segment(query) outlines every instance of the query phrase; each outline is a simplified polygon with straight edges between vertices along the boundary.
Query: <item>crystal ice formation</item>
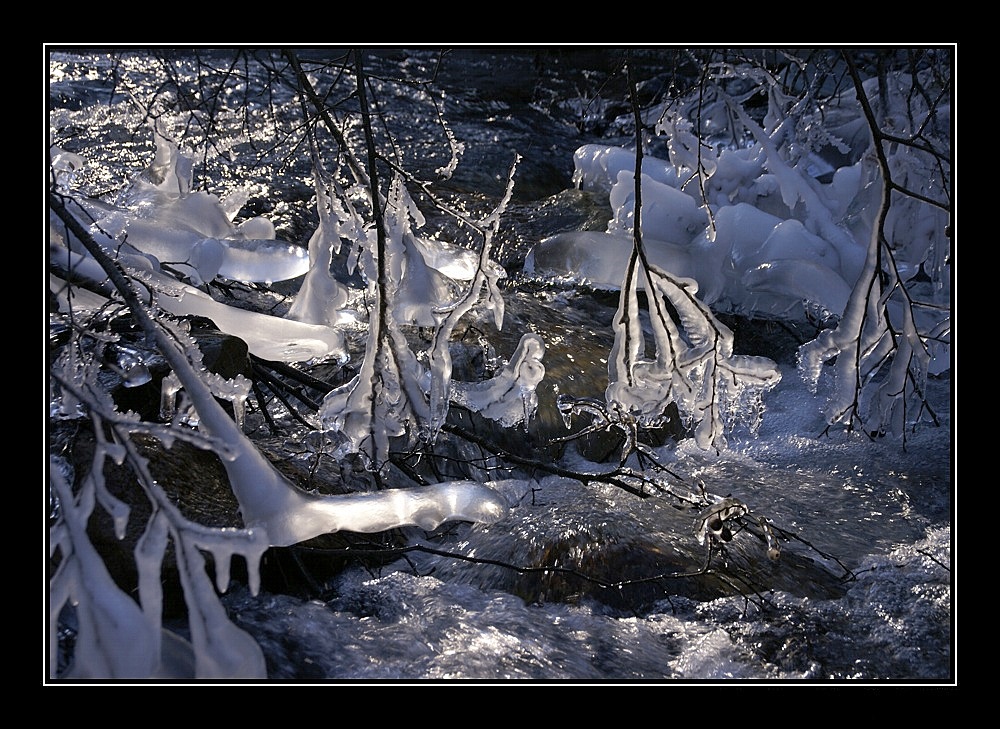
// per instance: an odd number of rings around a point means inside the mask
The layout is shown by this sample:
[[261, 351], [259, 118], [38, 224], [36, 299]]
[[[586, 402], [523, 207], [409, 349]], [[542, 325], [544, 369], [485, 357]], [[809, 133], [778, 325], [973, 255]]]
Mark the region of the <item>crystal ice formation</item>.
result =
[[[696, 281], [699, 299], [714, 308], [742, 313], [798, 318], [820, 312], [841, 316], [859, 273], [857, 246], [844, 235], [820, 234], [815, 231], [823, 227], [795, 218], [789, 209], [781, 217], [748, 202], [717, 195], [711, 213], [680, 185], [686, 177], [666, 161], [648, 157], [643, 160], [641, 225], [643, 248], [649, 262], [671, 275]], [[599, 288], [620, 289], [633, 245], [635, 214], [635, 153], [627, 150], [586, 144], [574, 156], [578, 186], [608, 193], [613, 214], [605, 232], [587, 231], [561, 233], [540, 241], [527, 256], [524, 267], [527, 274], [569, 277]], [[713, 190], [736, 190], [753, 165], [719, 164], [712, 177]], [[830, 185], [829, 196], [841, 190]], [[847, 184], [844, 195], [856, 190]]]
[[119, 197], [116, 205], [82, 203], [95, 218], [94, 229], [153, 257], [161, 264], [179, 272], [198, 286], [220, 275], [234, 281], [267, 283], [298, 277], [309, 270], [309, 253], [304, 247], [275, 239], [275, 229], [270, 221], [261, 216], [234, 225], [233, 219], [244, 196], [237, 196], [227, 205], [214, 194], [191, 190], [192, 167], [190, 158], [180, 152], [176, 145], [157, 133], [157, 150], [154, 160]]

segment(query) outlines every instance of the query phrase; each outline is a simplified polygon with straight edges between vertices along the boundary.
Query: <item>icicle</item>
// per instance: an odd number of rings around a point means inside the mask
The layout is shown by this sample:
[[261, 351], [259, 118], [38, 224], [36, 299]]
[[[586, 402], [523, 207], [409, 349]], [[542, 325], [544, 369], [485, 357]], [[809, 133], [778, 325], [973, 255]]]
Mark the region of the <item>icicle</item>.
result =
[[[159, 662], [157, 631], [151, 627], [136, 602], [118, 588], [85, 532], [90, 509], [83, 506], [76, 507], [70, 486], [63, 480], [58, 469], [50, 469], [50, 483], [61, 500], [66, 539], [62, 545], [65, 550], [55, 576], [50, 581], [50, 639], [53, 651], [58, 644], [56, 633], [59, 615], [64, 605], [73, 604], [78, 624], [73, 664], [69, 676], [75, 678], [147, 678], [154, 674]], [[51, 664], [53, 672], [58, 662], [54, 659]]]
[[761, 516], [758, 521], [766, 540], [767, 548], [766, 554], [769, 560], [776, 562], [780, 560], [781, 554], [781, 549], [774, 532], [766, 518]]
[[168, 373], [161, 382], [161, 392], [159, 416], [161, 420], [168, 421], [172, 421], [176, 413], [176, 395], [181, 389], [181, 384], [177, 377], [172, 373]]
[[288, 313], [287, 318], [307, 323], [334, 326], [341, 322], [340, 310], [347, 305], [348, 291], [333, 278], [330, 272], [333, 254], [339, 251], [341, 243], [340, 217], [348, 217], [330, 190], [331, 186], [323, 182], [322, 170], [317, 168], [314, 172], [314, 184], [316, 191], [319, 225], [312, 235], [308, 246], [310, 266], [302, 285]]

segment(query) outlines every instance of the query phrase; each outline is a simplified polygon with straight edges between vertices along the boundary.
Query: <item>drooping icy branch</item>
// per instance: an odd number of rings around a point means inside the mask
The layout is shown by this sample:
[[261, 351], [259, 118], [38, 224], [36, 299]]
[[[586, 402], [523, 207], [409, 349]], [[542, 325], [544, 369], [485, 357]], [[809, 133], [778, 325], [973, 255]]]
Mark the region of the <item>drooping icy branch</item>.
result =
[[[780, 382], [780, 373], [774, 363], [767, 358], [733, 354], [733, 332], [716, 319], [709, 309], [696, 298], [697, 283], [689, 279], [678, 279], [635, 256], [626, 283], [629, 287], [627, 295], [623, 292], [615, 319], [615, 340], [609, 359], [608, 403], [647, 428], [662, 425], [669, 403], [675, 403], [683, 416], [694, 428], [695, 439], [700, 448], [724, 447], [726, 424], [735, 417], [731, 410], [743, 402], [747, 389], [763, 393]], [[651, 330], [656, 356], [651, 360], [645, 354], [645, 336], [639, 315], [636, 282], [644, 277], [649, 305]]]
[[[946, 197], [948, 193], [936, 160], [922, 160], [907, 147], [905, 154], [887, 154], [920, 113], [922, 97], [909, 95], [896, 78], [879, 85], [881, 123], [893, 130], [893, 144], [888, 143], [849, 53], [845, 55], [860, 106], [867, 121], [875, 165], [867, 165], [871, 185], [879, 189], [880, 198], [869, 239], [865, 265], [839, 326], [800, 348], [800, 373], [814, 389], [822, 373], [822, 364], [836, 357], [832, 390], [825, 412], [828, 424], [842, 424], [851, 429], [858, 422], [870, 433], [903, 434], [910, 399], [925, 404], [922, 392], [926, 376], [932, 367], [942, 367], [936, 360], [937, 350], [947, 346], [950, 315], [946, 307], [920, 306], [913, 300], [909, 283], [936, 249], [937, 260], [932, 268], [933, 295], [939, 297], [948, 290], [941, 277], [949, 254], [947, 237], [941, 234], [947, 221], [930, 192]], [[903, 188], [892, 178], [898, 173], [906, 183]], [[928, 118], [935, 116], [937, 108], [927, 111]], [[893, 200], [901, 191], [905, 193], [900, 200]]]
[[[147, 460], [140, 455], [131, 434], [143, 431], [138, 419], [118, 414], [109, 395], [91, 378], [75, 382], [60, 374], [56, 376], [64, 392], [72, 392], [76, 401], [85, 404], [94, 425], [95, 446], [90, 470], [84, 474], [74, 495], [56, 467], [51, 483], [58, 500], [60, 519], [52, 529], [53, 545], [60, 551], [60, 567], [52, 583], [54, 600], [49, 613], [54, 621], [68, 600], [74, 604], [78, 627], [72, 672], [73, 677], [146, 679], [156, 677], [261, 678], [266, 676], [263, 654], [251, 637], [231, 624], [215, 593], [228, 589], [231, 555], [242, 554], [250, 567], [251, 589], [257, 590], [255, 566], [268, 546], [262, 530], [215, 529], [188, 521], [171, 501], [149, 471]], [[117, 538], [124, 538], [130, 509], [111, 495], [105, 485], [105, 463], [109, 458], [120, 465], [127, 460], [153, 511], [134, 550], [141, 614], [133, 598], [120, 591], [80, 524], [85, 525], [96, 501], [113, 516]], [[163, 650], [163, 640], [170, 637], [162, 628], [162, 566], [170, 538], [175, 546], [175, 562], [184, 579], [184, 596], [188, 606], [192, 661], [185, 665], [173, 665]], [[203, 550], [213, 554], [217, 581], [213, 586], [205, 575]]]
[[147, 678], [154, 675], [159, 665], [159, 631], [151, 626], [139, 605], [116, 585], [107, 568], [86, 534], [86, 525], [93, 506], [93, 490], [85, 490], [78, 501], [56, 464], [50, 464], [49, 483], [61, 505], [58, 525], [50, 530], [50, 548], [61, 553], [60, 563], [49, 583], [49, 666], [58, 666], [58, 622], [63, 606], [70, 603], [75, 604], [78, 628], [72, 678]]
[[[707, 306], [696, 298], [698, 285], [695, 280], [676, 278], [649, 262], [643, 240], [643, 205], [642, 144], [638, 139], [635, 153], [632, 232], [633, 246], [614, 321], [615, 341], [609, 357], [609, 386], [605, 394], [610, 408], [620, 419], [646, 426], [660, 425], [667, 416], [668, 406], [673, 402], [694, 427], [696, 441], [701, 448], [725, 446], [724, 412], [734, 403], [742, 401], [742, 391], [747, 388], [769, 389], [779, 381], [780, 374], [773, 362], [764, 358], [734, 357], [732, 332], [718, 321]], [[655, 360], [648, 359], [637, 294], [640, 278], [644, 283], [655, 350]], [[632, 97], [637, 130], [641, 126], [633, 86]]]
[[[825, 330], [799, 349], [799, 372], [815, 392], [825, 363], [834, 360], [832, 386], [824, 410], [828, 424], [851, 425], [862, 422], [871, 431], [902, 435], [905, 422], [905, 410], [910, 394], [918, 394], [931, 359], [927, 343], [919, 331], [913, 307], [908, 302], [894, 303], [891, 299], [894, 293], [904, 291], [895, 266], [883, 266], [884, 243], [880, 226], [876, 225], [872, 231], [866, 263], [842, 318], [834, 329]], [[880, 219], [884, 219], [888, 209], [888, 191], [884, 185]], [[886, 374], [875, 384], [875, 379], [883, 370]]]
[[367, 235], [364, 242], [368, 258], [377, 265], [377, 278], [368, 270], [368, 293], [373, 301], [373, 314], [369, 317], [365, 353], [358, 373], [348, 382], [327, 394], [319, 412], [324, 427], [343, 436], [342, 452], [365, 453], [374, 468], [379, 469], [388, 461], [389, 439], [417, 430], [429, 419], [422, 380], [424, 373], [400, 328], [399, 318], [412, 316], [404, 293], [415, 286], [418, 290], [416, 297], [425, 307], [434, 305], [428, 289], [433, 289], [433, 275], [413, 245], [410, 221], [415, 209], [398, 175], [391, 183], [380, 232], [380, 241], [373, 241]]

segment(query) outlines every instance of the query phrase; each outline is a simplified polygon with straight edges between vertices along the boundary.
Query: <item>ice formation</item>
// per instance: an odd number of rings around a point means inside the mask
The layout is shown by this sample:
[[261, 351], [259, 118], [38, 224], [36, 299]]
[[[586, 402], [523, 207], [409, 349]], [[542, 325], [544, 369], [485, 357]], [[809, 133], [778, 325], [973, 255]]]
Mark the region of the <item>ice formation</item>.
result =
[[[230, 381], [204, 373], [198, 348], [183, 329], [163, 318], [156, 323], [149, 302], [173, 314], [206, 316], [222, 330], [246, 340], [250, 351], [263, 359], [293, 362], [328, 356], [346, 357], [338, 308], [345, 298], [324, 296], [333, 290], [314, 266], [304, 303], [322, 305], [298, 312], [306, 321], [279, 318], [221, 304], [194, 285], [225, 274], [248, 282], [304, 273], [310, 259], [302, 250], [270, 239], [245, 238], [274, 232], [263, 218], [232, 227], [225, 204], [208, 194], [190, 194], [190, 166], [172, 145], [159, 144], [155, 163], [137, 180], [117, 206], [64, 196], [50, 211], [50, 260], [67, 278], [51, 275], [50, 284], [62, 308], [79, 307], [84, 299], [68, 293], [67, 279], [90, 282], [86, 300], [96, 310], [114, 297], [124, 297], [143, 329], [151, 335], [173, 371], [164, 380], [165, 405], [173, 409], [176, 393], [183, 389], [187, 421], [222, 459], [246, 529], [214, 530], [190, 524], [172, 507], [148, 473], [143, 478], [152, 499], [160, 501], [136, 552], [140, 586], [140, 603], [116, 588], [84, 531], [93, 501], [76, 506], [69, 486], [54, 473], [50, 487], [63, 503], [64, 522], [53, 530], [53, 544], [62, 554], [59, 573], [53, 580], [50, 626], [53, 648], [63, 606], [73, 603], [79, 627], [72, 675], [77, 677], [142, 678], [189, 675], [205, 678], [254, 678], [267, 674], [258, 645], [228, 620], [215, 592], [228, 589], [230, 559], [237, 554], [246, 558], [251, 590], [259, 587], [258, 563], [269, 546], [289, 546], [332, 531], [374, 532], [410, 525], [432, 529], [449, 520], [492, 522], [506, 514], [507, 502], [484, 483], [453, 481], [406, 489], [328, 496], [303, 492], [286, 479], [243, 434], [241, 413], [250, 383], [240, 378]], [[446, 277], [434, 265], [455, 276], [476, 276], [479, 259], [420, 242], [403, 230], [392, 239], [400, 248], [389, 263], [409, 262], [410, 274]], [[181, 566], [185, 598], [191, 610], [189, 642], [165, 632], [159, 627], [162, 602], [159, 571], [168, 543], [172, 540]], [[391, 389], [397, 383], [418, 408], [417, 417], [427, 420], [428, 412], [420, 386], [424, 374], [392, 318], [385, 329], [402, 369], [383, 381], [379, 396], [393, 397]], [[411, 278], [408, 282], [411, 300], [429, 314], [452, 299], [430, 297], [430, 292], [453, 293], [453, 287]], [[330, 216], [311, 242], [326, 267], [339, 224]], [[393, 435], [393, 412], [385, 411], [365, 431]], [[63, 172], [83, 162], [56, 150], [55, 159]], [[142, 304], [125, 279], [126, 275], [152, 298]], [[213, 554], [216, 582], [208, 578], [203, 550]], [[234, 420], [215, 398], [230, 399], [237, 410]], [[90, 478], [83, 495], [101, 490], [100, 479]], [[376, 346], [369, 368], [387, 353]], [[66, 390], [66, 407], [82, 400]], [[94, 468], [99, 473], [105, 453], [99, 449]], [[371, 343], [382, 343], [376, 321]], [[97, 401], [87, 403], [93, 412], [102, 412]], [[113, 423], [116, 414], [107, 411], [102, 415]], [[362, 402], [371, 392], [358, 388]], [[142, 471], [141, 458], [130, 459]]]
[[[946, 148], [950, 108], [913, 95], [914, 79], [903, 73], [864, 82], [862, 98], [853, 87], [819, 116], [785, 104], [780, 94], [772, 95], [761, 121], [718, 87], [716, 102], [695, 108], [701, 123], [725, 128], [728, 142], [708, 144], [704, 125], [699, 137], [681, 103], [664, 107], [654, 126], [666, 145], [669, 159], [658, 159], [613, 146], [585, 145], [574, 154], [576, 186], [608, 195], [613, 214], [604, 232], [566, 232], [540, 241], [525, 260], [526, 273], [579, 279], [593, 286], [621, 289], [623, 304], [615, 321], [624, 344], [642, 342], [636, 323], [637, 305], [631, 290], [655, 290], [669, 305], [650, 319], [678, 329], [659, 339], [667, 346], [684, 330], [701, 341], [683, 342], [682, 357], [658, 351], [655, 365], [643, 359], [640, 348], [612, 359], [612, 383], [607, 397], [647, 417], [664, 401], [652, 391], [677, 386], [672, 377], [720, 330], [711, 320], [713, 311], [818, 324], [818, 337], [799, 348], [799, 372], [813, 389], [824, 375], [833, 394], [824, 408], [828, 423], [863, 427], [868, 433], [902, 435], [909, 419], [920, 418], [925, 377], [944, 373], [950, 365], [950, 244], [948, 174], [941, 175], [935, 144]], [[712, 308], [701, 325], [674, 315], [685, 292], [697, 295], [700, 304]], [[928, 135], [928, 148], [897, 142], [871, 126], [873, 116], [898, 139]], [[702, 409], [697, 398], [677, 390], [671, 397], [692, 414]], [[642, 211], [636, 211], [636, 168], [641, 170]], [[725, 359], [728, 346], [713, 350], [715, 366]], [[643, 261], [637, 268], [633, 245], [641, 245]], [[636, 396], [635, 382], [647, 387], [647, 397]], [[699, 428], [715, 417], [694, 415]], [[708, 385], [706, 371], [696, 377]], [[863, 112], [877, 104], [877, 114]]]
[[155, 133], [157, 145], [154, 160], [119, 197], [115, 204], [81, 202], [93, 219], [93, 228], [119, 242], [127, 241], [131, 246], [189, 277], [196, 286], [220, 276], [241, 282], [272, 282], [298, 277], [309, 269], [309, 253], [300, 246], [274, 239], [274, 226], [265, 218], [259, 216], [235, 225], [232, 218], [240, 209], [231, 201], [228, 207], [214, 194], [192, 190], [192, 159], [181, 153], [176, 144]]
[[[819, 234], [785, 208], [783, 216], [767, 211], [776, 207], [770, 194], [758, 194], [773, 188], [771, 177], [746, 161], [739, 152], [721, 154], [711, 185], [721, 203], [705, 208], [683, 184], [687, 179], [672, 168], [669, 161], [644, 157], [642, 180], [642, 235], [649, 260], [671, 274], [697, 281], [700, 300], [716, 309], [755, 315], [801, 318], [819, 312], [834, 318], [842, 313], [863, 265], [866, 244], [849, 239], [840, 228], [832, 240]], [[538, 242], [525, 260], [526, 273], [570, 277], [600, 288], [621, 288], [632, 243], [635, 153], [619, 148], [585, 144], [574, 156], [576, 182], [586, 189], [607, 191], [614, 212], [605, 232], [589, 231], [561, 233]], [[838, 185], [828, 185], [827, 196], [835, 207], [846, 209], [848, 203], [837, 196], [857, 190], [843, 181], [852, 176], [846, 173]], [[742, 199], [735, 193], [756, 183], [755, 192]], [[744, 179], [749, 170], [759, 174], [754, 180]]]
[[[912, 387], [910, 363], [927, 357], [929, 372], [946, 370], [947, 323], [888, 300], [893, 286], [925, 275], [937, 298], [948, 300], [947, 249], [935, 240], [945, 221], [941, 211], [916, 210], [912, 200], [893, 207], [885, 228], [900, 258], [889, 276], [875, 266], [881, 244], [863, 211], [875, 210], [876, 175], [861, 161], [817, 174], [815, 156], [794, 160], [779, 149], [781, 122], [759, 126], [737, 105], [733, 109], [755, 142], [750, 147], [712, 152], [677, 116], [663, 115], [657, 129], [669, 137], [669, 161], [647, 157], [642, 166], [642, 210], [636, 211], [634, 151], [588, 144], [574, 155], [576, 185], [606, 192], [614, 214], [604, 232], [563, 233], [539, 242], [524, 264], [529, 273], [575, 277], [593, 285], [622, 289], [609, 363], [608, 416], [623, 426], [659, 424], [669, 403], [675, 403], [703, 449], [722, 443], [726, 408], [777, 383], [780, 373], [770, 360], [733, 354], [733, 334], [707, 308], [778, 317], [820, 316], [841, 322], [801, 349], [803, 371], [813, 383], [833, 357], [841, 385], [828, 405], [831, 423], [855, 406], [856, 383], [885, 376], [862, 395], [882, 429], [900, 433], [906, 421], [901, 393]], [[233, 222], [246, 199], [239, 193], [226, 200], [192, 189], [192, 161], [158, 133], [155, 160], [113, 204], [79, 199], [71, 209], [103, 249], [169, 313], [206, 315], [264, 359], [295, 362], [345, 353], [339, 326], [348, 295], [329, 273], [342, 236], [354, 242], [353, 259], [369, 282], [369, 296], [385, 296], [381, 313], [369, 321], [368, 348], [356, 378], [325, 398], [319, 417], [349, 448], [385, 455], [389, 438], [417, 429], [433, 435], [454, 402], [510, 427], [530, 418], [544, 369], [542, 337], [527, 334], [500, 373], [482, 383], [452, 382], [449, 338], [460, 317], [484, 300], [502, 325], [501, 269], [489, 259], [492, 234], [512, 191], [482, 224], [485, 241], [479, 254], [417, 235], [422, 220], [399, 179], [393, 182], [384, 240], [337, 201], [341, 194], [316, 170], [319, 227], [306, 249], [279, 240], [266, 217]], [[246, 528], [222, 532], [190, 526], [164, 502], [155, 509], [136, 552], [141, 605], [115, 587], [85, 532], [95, 502], [112, 513], [119, 533], [129, 517], [103, 490], [100, 458], [121, 458], [120, 443], [100, 443], [94, 470], [76, 496], [54, 464], [49, 484], [63, 507], [51, 541], [64, 557], [51, 584], [50, 632], [55, 634], [62, 606], [72, 603], [80, 621], [75, 676], [146, 677], [173, 673], [172, 656], [180, 655], [202, 677], [255, 677], [266, 671], [258, 646], [227, 620], [215, 593], [228, 589], [228, 561], [237, 553], [247, 560], [252, 590], [259, 585], [258, 560], [268, 546], [288, 546], [331, 531], [376, 532], [409, 524], [430, 530], [449, 520], [492, 522], [504, 516], [508, 503], [489, 485], [467, 480], [341, 496], [319, 496], [296, 488], [243, 436], [239, 414], [249, 383], [207, 377], [197, 368], [190, 344], [145, 321], [172, 368], [167, 388], [183, 388], [200, 430], [221, 454]], [[288, 319], [280, 319], [226, 306], [197, 289], [219, 276], [243, 282], [270, 282], [306, 275]], [[184, 590], [192, 616], [190, 645], [161, 631], [159, 569], [169, 539], [186, 567]], [[102, 292], [110, 274], [80, 242], [53, 219], [49, 258]], [[436, 335], [424, 366], [402, 334], [401, 325], [434, 327]], [[53, 147], [52, 162], [60, 190], [83, 159]], [[51, 279], [62, 308], [71, 305], [64, 284]], [[238, 406], [235, 421], [215, 398], [228, 397]], [[203, 552], [212, 554], [217, 579], [209, 581]], [[941, 329], [941, 341], [925, 346], [922, 333]], [[854, 285], [862, 279], [883, 284], [866, 293]], [[641, 248], [632, 231], [640, 218]], [[700, 538], [714, 528], [706, 516]], [[857, 346], [864, 356], [843, 356]], [[645, 290], [643, 313], [637, 291]]]
[[[199, 315], [211, 319], [221, 330], [245, 340], [251, 353], [266, 360], [294, 363], [325, 357], [346, 358], [343, 333], [328, 321], [312, 322], [268, 315], [223, 304], [196, 287], [218, 276], [246, 282], [267, 282], [300, 276], [309, 269], [309, 253], [302, 247], [271, 239], [250, 239], [243, 236], [273, 234], [274, 227], [266, 218], [254, 218], [234, 226], [228, 216], [238, 210], [238, 200], [227, 205], [212, 194], [190, 192], [190, 160], [171, 143], [159, 137], [155, 162], [134, 180], [117, 205], [80, 198], [69, 200], [66, 206], [108, 254], [116, 258], [137, 279], [157, 292], [157, 304], [174, 315]], [[50, 259], [75, 276], [89, 280], [93, 287], [103, 287], [106, 276], [81, 243], [52, 215], [49, 234]], [[82, 157], [68, 157], [56, 147], [50, 155], [63, 169], [83, 165]], [[63, 285], [54, 281], [52, 288], [57, 297]], [[191, 284], [178, 279], [174, 272], [187, 276]]]
[[342, 311], [348, 302], [348, 291], [330, 273], [333, 255], [341, 249], [341, 222], [350, 219], [332, 188], [332, 183], [326, 181], [323, 171], [318, 166], [314, 173], [319, 223], [309, 242], [310, 267], [288, 314], [288, 319], [319, 325], [336, 326], [342, 323], [343, 317]]
[[[344, 334], [333, 327], [296, 321], [225, 305], [193, 286], [183, 283], [154, 269], [150, 261], [142, 256], [121, 251], [117, 257], [121, 264], [158, 292], [157, 303], [165, 310], [178, 316], [195, 315], [210, 318], [221, 330], [244, 339], [251, 353], [265, 360], [291, 363], [326, 357], [345, 358]], [[53, 225], [50, 237], [50, 259], [59, 263], [67, 270], [99, 287], [105, 278], [104, 270], [87, 254], [74, 251], [71, 239], [64, 236], [59, 225]], [[75, 292], [72, 306], [79, 307], [89, 301], [89, 308], [96, 309], [107, 304], [108, 298], [96, 296], [83, 299]], [[63, 296], [64, 282], [52, 280], [50, 288], [57, 297]], [[63, 309], [67, 311], [70, 303], [63, 298]]]
[[545, 369], [542, 360], [545, 351], [544, 340], [536, 334], [525, 334], [520, 341], [516, 350], [502, 371], [489, 380], [477, 383], [452, 382], [452, 402], [477, 412], [507, 427], [512, 427], [532, 418], [537, 408], [537, 387], [544, 377]]

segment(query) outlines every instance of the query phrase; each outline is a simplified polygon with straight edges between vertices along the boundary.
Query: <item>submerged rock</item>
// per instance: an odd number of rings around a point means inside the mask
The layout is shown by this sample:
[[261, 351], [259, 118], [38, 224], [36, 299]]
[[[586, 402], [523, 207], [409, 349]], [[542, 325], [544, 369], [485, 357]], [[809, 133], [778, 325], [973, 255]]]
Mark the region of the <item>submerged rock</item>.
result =
[[675, 500], [664, 497], [639, 498], [609, 485], [596, 482], [585, 484], [564, 478], [552, 478], [537, 482], [510, 482], [508, 497], [516, 502], [506, 518], [494, 524], [470, 526], [453, 551], [473, 557], [475, 562], [434, 557], [419, 565], [442, 579], [468, 582], [481, 589], [505, 589], [530, 603], [595, 601], [612, 609], [638, 613], [650, 610], [656, 602], [678, 596], [701, 601], [741, 594], [761, 604], [769, 592], [778, 591], [816, 599], [835, 599], [846, 594], [845, 571], [832, 568], [819, 555], [786, 542], [777, 557], [759, 531], [744, 527], [753, 520], [732, 520], [727, 541], [699, 542], [697, 531], [704, 509], [679, 507]]

